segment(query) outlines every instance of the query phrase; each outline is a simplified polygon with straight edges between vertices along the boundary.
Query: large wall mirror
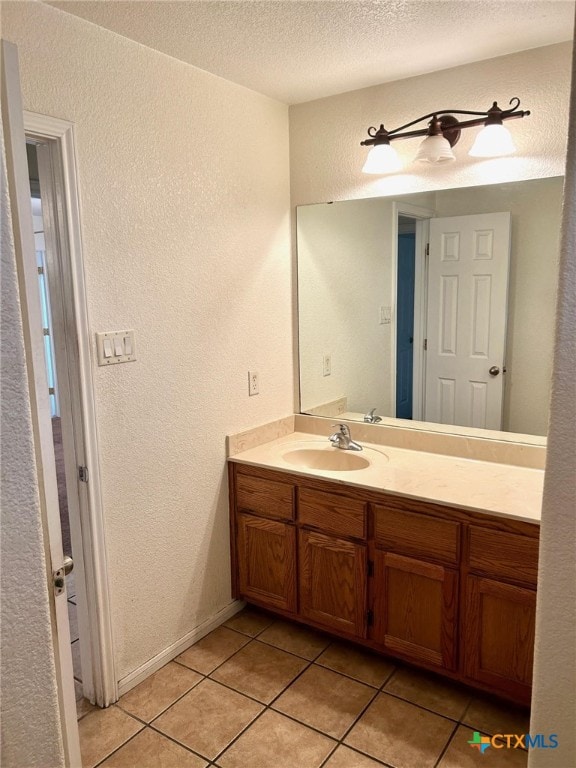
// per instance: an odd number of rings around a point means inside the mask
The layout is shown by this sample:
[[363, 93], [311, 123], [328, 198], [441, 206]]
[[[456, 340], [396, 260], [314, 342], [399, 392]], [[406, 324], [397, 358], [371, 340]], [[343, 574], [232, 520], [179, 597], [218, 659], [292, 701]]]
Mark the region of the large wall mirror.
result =
[[297, 208], [298, 294], [301, 412], [310, 414], [425, 428], [438, 424], [539, 436], [546, 435], [552, 361], [563, 178], [554, 178], [304, 206]]

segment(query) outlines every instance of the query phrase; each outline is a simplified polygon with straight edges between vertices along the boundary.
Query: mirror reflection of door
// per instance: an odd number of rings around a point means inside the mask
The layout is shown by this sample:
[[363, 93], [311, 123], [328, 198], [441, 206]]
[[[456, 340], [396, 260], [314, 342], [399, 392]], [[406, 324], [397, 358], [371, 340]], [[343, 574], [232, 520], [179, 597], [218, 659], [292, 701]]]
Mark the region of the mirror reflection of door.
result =
[[413, 413], [414, 331], [415, 254], [415, 219], [399, 216], [398, 233], [397, 299], [396, 304], [397, 308], [396, 383], [396, 418], [413, 419]]
[[507, 212], [432, 219], [430, 223], [430, 239], [428, 269], [428, 299], [425, 405], [425, 420], [439, 423], [497, 430], [502, 429], [502, 418], [507, 311], [507, 300], [510, 248], [511, 215]]

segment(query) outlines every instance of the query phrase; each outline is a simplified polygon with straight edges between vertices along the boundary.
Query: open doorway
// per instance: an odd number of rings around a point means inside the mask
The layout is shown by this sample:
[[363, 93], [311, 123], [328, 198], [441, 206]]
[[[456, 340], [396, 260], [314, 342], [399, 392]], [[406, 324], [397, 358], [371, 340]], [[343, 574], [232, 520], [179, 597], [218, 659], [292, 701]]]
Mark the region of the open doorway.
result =
[[[54, 542], [49, 531], [51, 553], [54, 563], [72, 551], [74, 563], [73, 574], [67, 577], [66, 612], [70, 625], [76, 697], [104, 707], [117, 700], [117, 682], [115, 674], [103, 511], [100, 491], [96, 418], [92, 377], [92, 356], [84, 279], [78, 186], [76, 170], [73, 126], [69, 122], [24, 111], [23, 120], [26, 137], [30, 195], [34, 221], [38, 297], [42, 297], [38, 308], [44, 329], [44, 355], [38, 364], [46, 368], [49, 379], [52, 430], [60, 507], [57, 519], [60, 523]], [[60, 549], [60, 527], [64, 544]]]
[[416, 238], [416, 220], [405, 216], [398, 216], [397, 270], [396, 301], [397, 311], [396, 334], [396, 418], [413, 420], [413, 391], [414, 383], [413, 379], [414, 363], [414, 307], [416, 258], [415, 260]]
[[[89, 697], [93, 696], [90, 675], [90, 643], [84, 632], [81, 640], [78, 617], [78, 604], [82, 600], [82, 613], [86, 615], [81, 530], [78, 518], [71, 522], [71, 517], [78, 514], [80, 503], [77, 486], [77, 474], [78, 460], [76, 455], [74, 419], [69, 391], [71, 375], [66, 347], [64, 299], [61, 288], [61, 252], [59, 246], [62, 234], [59, 230], [60, 223], [54, 207], [57, 193], [54, 187], [54, 157], [48, 141], [27, 136], [26, 150], [39, 292], [40, 296], [46, 372], [49, 389], [52, 433], [56, 471], [63, 554], [67, 570], [71, 569], [66, 575], [66, 587], [77, 714], [79, 720], [91, 707]], [[77, 582], [83, 582], [80, 588], [75, 587]], [[83, 680], [87, 682], [85, 695]]]
[[392, 254], [392, 298], [394, 309], [392, 313], [391, 344], [392, 357], [391, 361], [392, 379], [392, 415], [401, 419], [422, 421], [424, 417], [424, 389], [426, 370], [427, 261], [430, 221], [436, 214], [435, 210], [402, 202], [393, 203], [392, 215], [393, 221]]

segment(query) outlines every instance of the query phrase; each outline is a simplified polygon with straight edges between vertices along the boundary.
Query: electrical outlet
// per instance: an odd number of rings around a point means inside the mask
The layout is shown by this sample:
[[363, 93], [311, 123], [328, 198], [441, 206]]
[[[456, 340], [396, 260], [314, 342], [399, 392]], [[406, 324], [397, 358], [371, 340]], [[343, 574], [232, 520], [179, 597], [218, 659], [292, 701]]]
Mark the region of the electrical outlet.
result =
[[257, 371], [248, 371], [249, 387], [249, 396], [251, 396], [259, 394], [259, 377]]
[[331, 355], [326, 353], [323, 357], [323, 375], [324, 377], [332, 375], [331, 374]]

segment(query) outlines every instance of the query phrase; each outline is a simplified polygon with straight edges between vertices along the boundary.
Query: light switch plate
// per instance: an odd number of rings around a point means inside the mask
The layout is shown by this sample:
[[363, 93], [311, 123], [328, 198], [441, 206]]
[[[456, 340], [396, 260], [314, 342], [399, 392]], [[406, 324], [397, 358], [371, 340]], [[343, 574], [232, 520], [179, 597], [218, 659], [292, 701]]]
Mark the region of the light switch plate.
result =
[[130, 362], [136, 360], [134, 336], [134, 330], [119, 330], [121, 331], [103, 332], [96, 333], [96, 338], [98, 361], [98, 366], [103, 366], [126, 362]]
[[392, 308], [389, 306], [380, 306], [379, 317], [379, 324], [391, 324], [391, 318]]

